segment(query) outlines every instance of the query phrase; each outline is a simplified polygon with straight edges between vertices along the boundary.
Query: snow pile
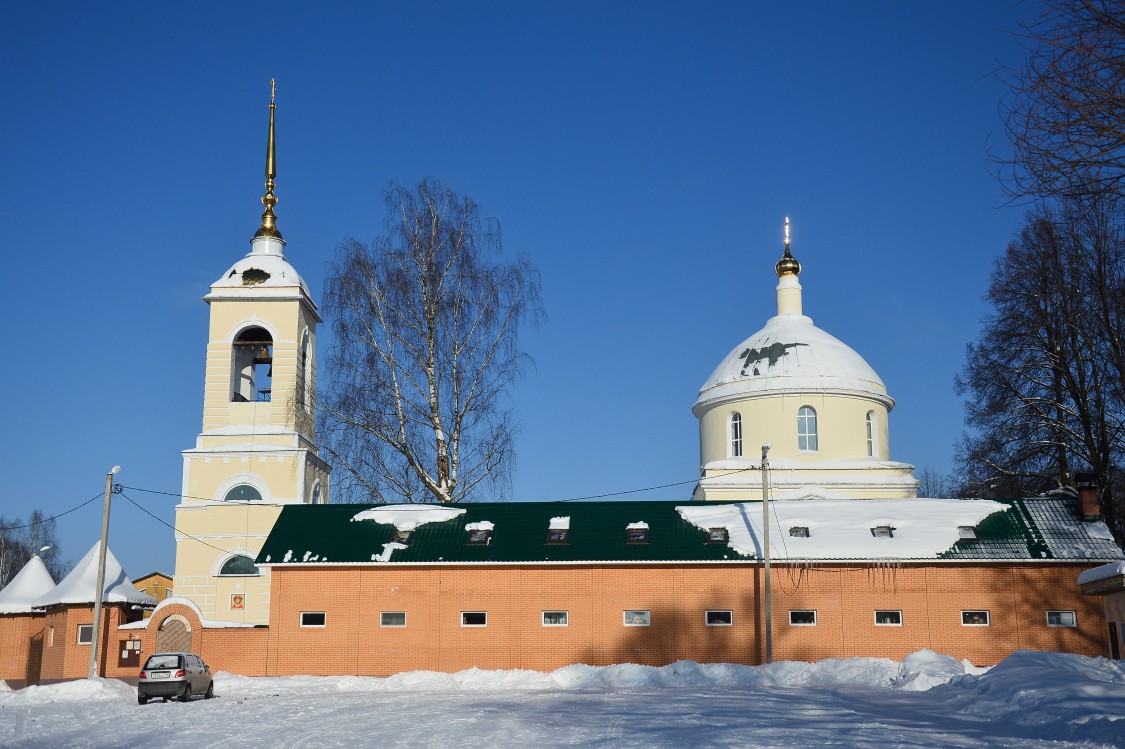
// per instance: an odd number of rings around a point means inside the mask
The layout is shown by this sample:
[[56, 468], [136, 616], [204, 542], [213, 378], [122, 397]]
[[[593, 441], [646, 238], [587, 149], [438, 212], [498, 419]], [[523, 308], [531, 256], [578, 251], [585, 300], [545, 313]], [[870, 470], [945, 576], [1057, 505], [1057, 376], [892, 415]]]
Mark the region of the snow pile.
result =
[[901, 662], [878, 658], [828, 659], [813, 663], [784, 661], [762, 666], [682, 661], [659, 667], [629, 664], [607, 666], [569, 665], [549, 673], [527, 670], [492, 671], [474, 668], [454, 673], [419, 671], [402, 673], [388, 677], [325, 677], [303, 676], [277, 677], [248, 677], [222, 672], [215, 674], [216, 690], [230, 694], [277, 694], [290, 691], [332, 691], [349, 692], [609, 690], [630, 689], [687, 689], [704, 690], [765, 687], [801, 687], [870, 686], [907, 691], [923, 691], [958, 676], [986, 671], [965, 662], [924, 650], [909, 656]]
[[549, 530], [569, 530], [570, 526], [570, 516], [562, 516], [558, 517], [552, 517], [549, 522]]
[[377, 523], [393, 525], [399, 531], [412, 531], [425, 524], [437, 522], [444, 522], [466, 513], [464, 509], [433, 505], [384, 505], [363, 511], [352, 517], [352, 521], [372, 520]]
[[137, 690], [118, 680], [100, 678], [82, 679], [41, 686], [31, 686], [15, 691], [0, 691], [0, 705], [7, 706], [48, 703], [53, 702], [83, 702], [94, 700], [116, 701], [123, 699], [131, 701], [135, 700]]
[[640, 521], [639, 522], [629, 523], [626, 527], [627, 530], [648, 530], [650, 526], [646, 523], [648, 522]]
[[1065, 654], [1021, 650], [1014, 653], [980, 677], [966, 676], [955, 678], [939, 688], [938, 695], [947, 698], [963, 712], [976, 715], [993, 715], [1001, 705], [1011, 708], [1012, 718], [1022, 725], [1035, 727], [1037, 735], [1044, 739], [1064, 740], [1071, 737], [1071, 731], [1080, 726], [1084, 738], [1119, 745], [1125, 735], [1125, 664], [1119, 661]]
[[494, 530], [494, 524], [489, 521], [479, 521], [466, 524], [464, 529], [468, 532], [475, 531], [489, 531]]
[[[958, 526], [975, 526], [991, 514], [1009, 510], [1009, 505], [987, 500], [931, 499], [899, 499], [895, 500], [855, 500], [779, 501], [770, 503], [771, 521], [776, 524], [771, 542], [770, 555], [775, 559], [930, 559], [953, 547], [960, 538]], [[761, 555], [761, 535], [762, 505], [756, 503], [725, 503], [713, 506], [680, 506], [675, 508], [685, 520], [702, 529], [725, 528], [728, 532], [728, 545], [740, 555], [756, 557]], [[886, 525], [892, 529], [890, 537], [875, 537], [870, 529]], [[795, 526], [809, 529], [808, 537], [789, 536], [788, 529]]]

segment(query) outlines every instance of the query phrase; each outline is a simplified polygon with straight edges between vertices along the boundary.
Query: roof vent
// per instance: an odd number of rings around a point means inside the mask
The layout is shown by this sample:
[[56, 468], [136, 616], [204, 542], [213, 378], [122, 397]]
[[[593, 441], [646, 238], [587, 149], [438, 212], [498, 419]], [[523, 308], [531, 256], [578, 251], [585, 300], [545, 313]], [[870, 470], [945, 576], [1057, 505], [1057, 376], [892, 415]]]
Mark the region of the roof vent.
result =
[[958, 526], [959, 543], [976, 543], [979, 539], [976, 530], [974, 526]]
[[709, 528], [707, 532], [707, 543], [712, 544], [727, 544], [729, 541], [729, 532], [727, 528], [723, 527], [717, 527], [713, 528]]
[[892, 538], [895, 529], [889, 525], [880, 525], [871, 528], [870, 530], [873, 537], [880, 538]]
[[412, 534], [412, 531], [408, 531], [400, 530], [396, 528], [390, 533], [389, 543], [398, 543], [409, 547]]

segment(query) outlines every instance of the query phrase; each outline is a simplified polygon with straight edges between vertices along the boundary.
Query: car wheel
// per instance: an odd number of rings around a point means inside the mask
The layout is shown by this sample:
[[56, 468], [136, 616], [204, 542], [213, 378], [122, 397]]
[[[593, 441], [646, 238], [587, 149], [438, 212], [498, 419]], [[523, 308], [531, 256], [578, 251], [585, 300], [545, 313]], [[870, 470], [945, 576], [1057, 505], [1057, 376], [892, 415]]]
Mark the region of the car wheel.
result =
[[184, 684], [183, 692], [179, 695], [178, 700], [181, 702], [189, 702], [191, 695], [191, 690], [189, 682]]
[[148, 700], [142, 693], [138, 693], [138, 704], [143, 705], [147, 704]]
[[206, 692], [205, 690], [204, 699], [212, 699], [214, 696], [214, 685], [212, 680], [208, 685]]

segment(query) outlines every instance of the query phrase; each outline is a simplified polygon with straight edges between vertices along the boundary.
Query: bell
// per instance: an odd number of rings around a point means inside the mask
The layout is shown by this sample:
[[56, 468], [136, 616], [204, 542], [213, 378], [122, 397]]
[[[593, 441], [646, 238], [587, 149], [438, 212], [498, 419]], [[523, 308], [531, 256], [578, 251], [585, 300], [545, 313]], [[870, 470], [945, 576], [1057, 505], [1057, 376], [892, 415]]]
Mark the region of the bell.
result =
[[254, 359], [254, 364], [272, 364], [272, 358], [268, 346], [262, 345], [260, 350]]

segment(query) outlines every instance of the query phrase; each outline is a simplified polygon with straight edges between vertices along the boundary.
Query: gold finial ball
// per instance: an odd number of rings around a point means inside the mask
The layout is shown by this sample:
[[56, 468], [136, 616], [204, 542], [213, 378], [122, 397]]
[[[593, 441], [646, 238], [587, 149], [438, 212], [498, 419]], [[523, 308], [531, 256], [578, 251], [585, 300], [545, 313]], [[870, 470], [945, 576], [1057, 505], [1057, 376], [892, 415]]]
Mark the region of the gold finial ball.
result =
[[801, 271], [801, 264], [793, 257], [787, 244], [783, 257], [776, 263], [775, 268], [776, 273], [779, 278], [788, 275], [798, 276]]

